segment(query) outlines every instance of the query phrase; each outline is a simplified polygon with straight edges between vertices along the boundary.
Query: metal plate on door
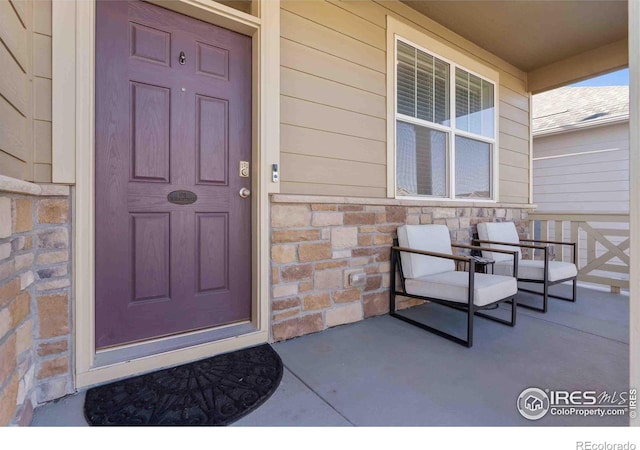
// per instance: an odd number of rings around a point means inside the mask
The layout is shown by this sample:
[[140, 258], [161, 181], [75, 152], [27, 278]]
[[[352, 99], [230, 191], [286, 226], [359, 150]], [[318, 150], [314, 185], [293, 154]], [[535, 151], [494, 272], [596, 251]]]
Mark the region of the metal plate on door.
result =
[[180, 205], [186, 205], [194, 203], [197, 199], [197, 195], [193, 192], [185, 190], [176, 190], [178, 191], [173, 191], [168, 194], [167, 198], [169, 202]]

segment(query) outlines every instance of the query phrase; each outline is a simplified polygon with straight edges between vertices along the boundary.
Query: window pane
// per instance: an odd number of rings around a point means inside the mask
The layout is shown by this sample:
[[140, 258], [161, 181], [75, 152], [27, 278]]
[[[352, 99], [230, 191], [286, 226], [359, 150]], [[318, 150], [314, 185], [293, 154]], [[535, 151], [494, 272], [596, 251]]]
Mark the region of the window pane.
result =
[[396, 167], [396, 191], [398, 195], [422, 195], [443, 197], [447, 195], [446, 182], [447, 158], [446, 160], [447, 137], [446, 133], [403, 122], [397, 120]]
[[415, 117], [416, 113], [415, 108], [415, 48], [400, 41], [397, 41], [397, 112], [403, 114]]
[[455, 140], [455, 180], [456, 198], [491, 198], [491, 144], [486, 143], [462, 137], [456, 135]]
[[461, 69], [456, 68], [456, 128], [460, 130], [469, 132], [488, 137], [493, 138], [495, 133], [494, 128], [494, 88], [493, 84], [482, 79]]

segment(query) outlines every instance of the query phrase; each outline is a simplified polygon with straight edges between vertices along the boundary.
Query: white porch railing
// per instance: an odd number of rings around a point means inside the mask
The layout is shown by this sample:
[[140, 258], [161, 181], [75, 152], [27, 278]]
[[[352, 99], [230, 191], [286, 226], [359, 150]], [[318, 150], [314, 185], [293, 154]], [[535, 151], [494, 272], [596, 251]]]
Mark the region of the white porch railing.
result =
[[[530, 231], [536, 239], [576, 242], [576, 260], [578, 268], [578, 280], [584, 282], [610, 286], [612, 292], [620, 293], [620, 289], [629, 289], [629, 249], [630, 245], [629, 230], [629, 215], [617, 213], [571, 213], [542, 212], [529, 214], [530, 226]], [[573, 261], [573, 257], [570, 246], [554, 246], [552, 254], [556, 260]]]

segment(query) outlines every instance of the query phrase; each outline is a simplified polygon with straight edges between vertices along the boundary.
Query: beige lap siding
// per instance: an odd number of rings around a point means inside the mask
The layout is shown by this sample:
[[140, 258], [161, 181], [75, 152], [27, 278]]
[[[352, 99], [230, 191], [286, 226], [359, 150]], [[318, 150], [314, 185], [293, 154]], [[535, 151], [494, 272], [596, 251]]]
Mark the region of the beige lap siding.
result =
[[0, 2], [0, 77], [0, 174], [23, 180], [42, 182], [51, 182], [51, 100], [52, 90], [51, 83], [52, 43], [51, 30], [51, 0], [7, 0]]
[[[482, 221], [515, 221], [522, 235], [527, 236], [527, 218], [529, 210], [509, 207], [500, 208], [486, 207], [432, 207], [334, 203], [288, 203], [272, 202], [271, 218], [272, 316], [272, 332], [275, 342], [323, 330], [338, 325], [355, 322], [388, 312], [390, 277], [390, 249], [398, 227], [403, 224], [447, 224], [454, 241], [469, 243], [475, 230], [475, 225]], [[349, 286], [349, 275], [359, 272], [366, 274], [366, 284], [361, 287]], [[415, 305], [416, 301], [408, 299], [400, 303], [399, 308]]]
[[418, 13], [404, 4], [396, 1], [283, 1], [281, 8], [281, 192], [288, 194], [356, 196], [379, 198], [386, 196], [386, 123], [387, 117], [386, 94], [386, 15], [400, 19], [498, 71], [500, 76], [499, 97], [499, 202], [529, 203], [529, 116], [530, 100], [526, 88], [525, 74], [519, 70]]
[[39, 195], [20, 193], [0, 192], [0, 426], [13, 425], [26, 425], [30, 423], [34, 407], [43, 402], [64, 396], [72, 391], [70, 326], [71, 308], [70, 203], [69, 188], [65, 186], [42, 186], [30, 185]]

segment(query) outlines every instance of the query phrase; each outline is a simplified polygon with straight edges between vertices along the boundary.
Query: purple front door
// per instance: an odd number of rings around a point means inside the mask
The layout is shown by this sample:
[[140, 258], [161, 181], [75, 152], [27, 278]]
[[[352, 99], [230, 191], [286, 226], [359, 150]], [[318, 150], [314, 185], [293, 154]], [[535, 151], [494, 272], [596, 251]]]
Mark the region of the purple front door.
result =
[[96, 347], [101, 348], [248, 320], [251, 315], [251, 256], [250, 199], [239, 196], [240, 189], [251, 187], [250, 177], [240, 176], [240, 162], [251, 160], [251, 38], [142, 2], [98, 1], [96, 25], [96, 292]]

